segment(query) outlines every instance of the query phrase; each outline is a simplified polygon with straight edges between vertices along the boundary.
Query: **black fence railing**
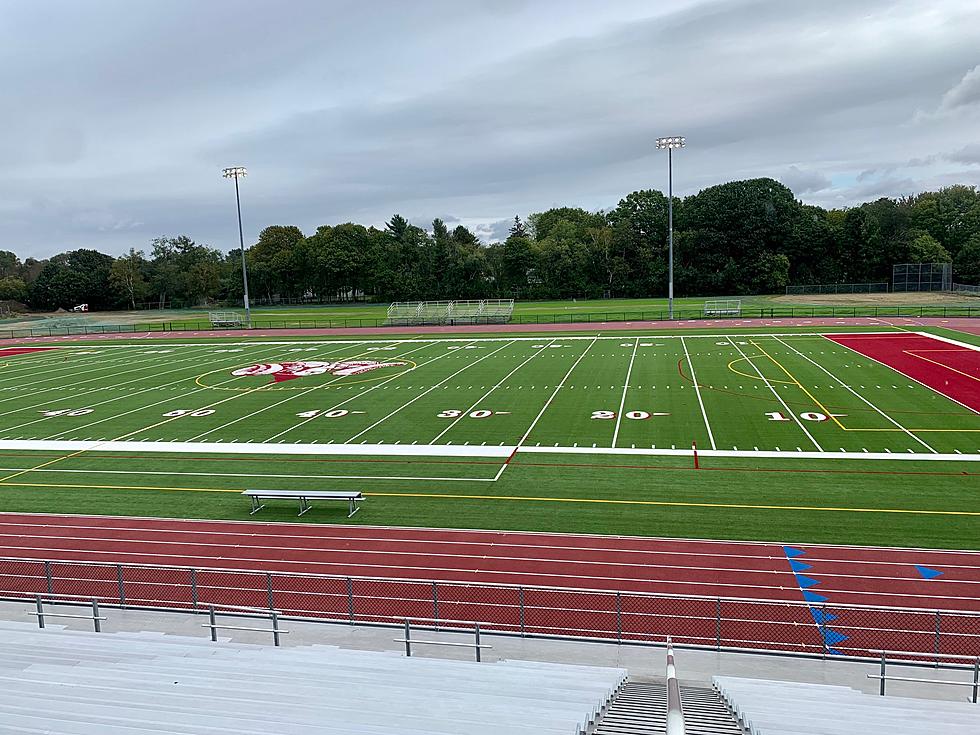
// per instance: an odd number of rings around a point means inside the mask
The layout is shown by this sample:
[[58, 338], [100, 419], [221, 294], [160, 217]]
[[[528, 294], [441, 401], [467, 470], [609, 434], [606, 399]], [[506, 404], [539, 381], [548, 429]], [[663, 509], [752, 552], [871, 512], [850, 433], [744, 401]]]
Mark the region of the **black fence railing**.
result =
[[937, 663], [963, 656], [980, 657], [980, 611], [882, 607], [824, 602], [816, 605], [797, 600], [752, 599], [503, 584], [325, 575], [212, 568], [0, 558], [0, 597], [7, 600], [96, 603], [110, 606], [206, 612], [212, 606], [275, 610], [284, 617], [357, 625], [403, 625], [405, 619], [425, 620], [436, 630], [470, 629], [477, 623], [487, 633], [526, 637], [555, 637], [625, 644], [656, 645], [670, 637], [679, 645], [717, 650], [750, 650], [812, 656], [877, 658], [882, 650], [904, 651], [915, 658]]
[[[749, 319], [808, 318], [980, 318], [980, 307], [929, 306], [877, 307], [817, 307], [807, 307], [742, 309], [738, 316], [705, 316], [701, 309], [675, 309], [675, 321], [737, 321]], [[58, 326], [39, 326], [0, 330], [0, 338], [17, 338], [164, 332], [225, 332], [229, 330], [214, 327], [208, 320], [170, 320], [125, 324], [102, 324]], [[608, 311], [602, 312], [538, 314], [514, 314], [508, 325], [593, 325], [614, 322], [656, 322], [669, 320], [666, 310], [652, 311]], [[252, 330], [309, 329], [391, 328], [403, 330], [410, 327], [403, 325], [392, 327], [385, 318], [360, 318], [268, 319], [252, 319]], [[455, 323], [451, 321], [443, 326], [485, 325], [499, 326], [504, 332], [507, 326], [492, 319], [474, 317]]]

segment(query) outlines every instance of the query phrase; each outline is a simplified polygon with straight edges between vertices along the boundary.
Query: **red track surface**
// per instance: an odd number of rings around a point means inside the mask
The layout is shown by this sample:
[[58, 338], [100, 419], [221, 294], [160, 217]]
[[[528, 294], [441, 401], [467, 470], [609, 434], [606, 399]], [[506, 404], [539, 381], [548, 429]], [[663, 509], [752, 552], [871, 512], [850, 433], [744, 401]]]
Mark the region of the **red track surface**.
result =
[[405, 327], [366, 327], [309, 329], [301, 328], [238, 330], [215, 330], [95, 334], [48, 337], [44, 336], [0, 339], [0, 344], [45, 343], [63, 343], [126, 339], [156, 339], [307, 336], [311, 338], [346, 336], [406, 335], [492, 333], [597, 332], [605, 333], [626, 330], [673, 330], [704, 329], [820, 327], [847, 326], [877, 328], [892, 326], [904, 327], [933, 326], [980, 334], [980, 326], [974, 318], [910, 317], [795, 317], [791, 318], [693, 320], [673, 321], [642, 321], [535, 324], [477, 325]]
[[891, 335], [854, 335], [850, 334], [824, 335], [829, 339], [865, 356], [873, 359], [980, 413], [980, 350], [963, 347], [931, 337], [914, 334], [903, 333]]
[[[276, 607], [290, 613], [382, 622], [412, 617], [479, 621], [496, 629], [518, 630], [522, 594], [525, 631], [599, 636], [649, 639], [671, 634], [683, 642], [713, 644], [719, 634], [723, 645], [821, 651], [823, 634], [814, 621], [824, 613], [836, 616], [831, 628], [849, 639], [830, 648], [845, 650], [934, 650], [937, 609], [963, 612], [941, 614], [941, 652], [980, 655], [980, 553], [803, 545], [790, 551], [803, 576], [793, 574], [785, 548], [777, 544], [524, 533], [43, 515], [0, 514], [0, 591], [10, 594], [47, 591], [42, 563], [7, 561], [12, 558], [50, 560], [55, 593], [117, 598], [117, 565], [154, 564], [184, 569], [124, 569], [128, 604], [191, 604], [187, 567], [195, 568], [199, 603], [265, 606], [272, 588]], [[802, 586], [826, 599], [804, 606]], [[847, 606], [902, 606], [904, 612], [884, 612]], [[934, 579], [924, 579], [916, 564], [943, 573]], [[753, 598], [764, 602], [718, 601], [714, 598]], [[66, 561], [92, 562], [87, 568], [57, 563]], [[285, 575], [294, 574], [339, 575], [334, 578]], [[716, 627], [719, 609], [725, 624]]]
[[0, 348], [0, 358], [22, 354], [43, 351], [49, 348], [41, 347], [10, 347], [8, 348]]

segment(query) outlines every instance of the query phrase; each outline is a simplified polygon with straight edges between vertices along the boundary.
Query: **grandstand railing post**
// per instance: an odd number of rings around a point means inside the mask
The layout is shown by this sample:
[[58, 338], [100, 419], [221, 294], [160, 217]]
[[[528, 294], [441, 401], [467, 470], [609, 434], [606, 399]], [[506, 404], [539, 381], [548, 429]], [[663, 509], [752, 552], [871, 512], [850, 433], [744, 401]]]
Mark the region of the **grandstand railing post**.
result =
[[217, 635], [217, 629], [215, 611], [213, 605], [209, 605], [208, 610], [209, 615], [210, 631], [211, 638], [212, 642], [217, 642], [218, 638]]
[[49, 560], [45, 560], [44, 563], [45, 574], [47, 591], [49, 595], [53, 595], [53, 583], [51, 569], [51, 563]]
[[521, 637], [525, 637], [525, 598], [523, 586], [518, 588], [519, 608], [519, 617]]
[[91, 604], [92, 608], [93, 621], [94, 625], [94, 629], [97, 633], [101, 632], [101, 622], [98, 602], [97, 598], [92, 598]]
[[273, 577], [271, 573], [267, 573], [266, 576], [267, 605], [269, 609], [273, 609], [275, 607], [274, 603], [273, 590]]
[[616, 591], [616, 616], [617, 638], [617, 642], [622, 642], [622, 612], [621, 591]]
[[276, 610], [272, 609], [270, 612], [270, 617], [272, 625], [273, 636], [274, 644], [276, 647], [280, 646], [280, 640], [279, 625], [278, 614]]
[[125, 608], [126, 604], [123, 572], [123, 568], [121, 564], [116, 564], [117, 582], [117, 591], [119, 602], [121, 607]]
[[886, 654], [883, 650], [881, 657], [880, 666], [880, 675], [879, 696], [885, 696], [886, 680], [885, 678], [886, 674]]
[[721, 623], [722, 619], [721, 612], [721, 600], [719, 596], [716, 600], [716, 650], [720, 651], [721, 645]]
[[435, 623], [435, 629], [439, 631], [439, 620], [438, 597], [438, 588], [436, 582], [432, 582], [432, 594], [433, 612], [433, 616]]
[[40, 630], [45, 627], [44, 619], [43, 606], [41, 595], [37, 595], [35, 600], [36, 604], [37, 619]]
[[475, 637], [475, 656], [476, 662], [481, 662], [480, 630], [480, 626], [479, 623], [475, 623], [475, 629], [474, 633]]
[[978, 689], [980, 689], [980, 657], [977, 657], [975, 661], [973, 674], [972, 703], [977, 704], [978, 702]]
[[404, 638], [406, 653], [406, 657], [411, 657], [411, 631], [409, 619], [405, 619], [404, 624]]
[[189, 573], [190, 575], [190, 580], [191, 594], [193, 607], [197, 608], [199, 603], [198, 600], [198, 595], [196, 573], [196, 569], [191, 568]]
[[346, 581], [347, 598], [348, 610], [349, 623], [353, 626], [355, 621], [354, 612], [353, 584], [351, 578], [347, 576]]

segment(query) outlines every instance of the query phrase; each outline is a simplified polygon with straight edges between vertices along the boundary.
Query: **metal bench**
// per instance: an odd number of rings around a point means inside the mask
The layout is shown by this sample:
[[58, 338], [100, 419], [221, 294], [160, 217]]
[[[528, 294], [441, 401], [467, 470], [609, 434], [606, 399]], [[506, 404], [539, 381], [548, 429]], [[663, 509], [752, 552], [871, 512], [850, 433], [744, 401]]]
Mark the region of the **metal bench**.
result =
[[360, 509], [356, 504], [364, 499], [362, 492], [358, 491], [293, 490], [268, 490], [246, 489], [242, 494], [249, 498], [252, 506], [250, 514], [254, 514], [266, 506], [260, 501], [270, 499], [295, 499], [299, 501], [300, 511], [298, 515], [301, 516], [311, 509], [310, 500], [326, 500], [347, 501], [349, 505], [348, 519]]

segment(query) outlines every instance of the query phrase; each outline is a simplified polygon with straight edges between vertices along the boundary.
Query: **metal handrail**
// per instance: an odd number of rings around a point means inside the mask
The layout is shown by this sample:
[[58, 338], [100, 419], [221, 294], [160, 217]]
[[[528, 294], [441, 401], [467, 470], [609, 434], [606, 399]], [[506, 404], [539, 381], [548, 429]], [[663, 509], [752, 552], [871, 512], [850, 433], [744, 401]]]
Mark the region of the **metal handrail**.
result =
[[[888, 676], [886, 672], [887, 660], [887, 655], [897, 653], [907, 656], [906, 652], [894, 652], [882, 651], [881, 654], [879, 674], [867, 674], [867, 679], [875, 679], [879, 681], [879, 696], [885, 696], [886, 690], [886, 681], [900, 681], [959, 686], [970, 686], [972, 690], [971, 702], [978, 704], [978, 694], [980, 694], [980, 657], [949, 656], [952, 658], [973, 660], [973, 682], [968, 682], [895, 676]], [[902, 661], [896, 662], [893, 659], [892, 664], [902, 665]]]
[[683, 711], [683, 707], [676, 675], [676, 670], [673, 651], [672, 640], [668, 636], [666, 646], [666, 677], [667, 699], [666, 724], [666, 735], [685, 735], [686, 730]]
[[417, 639], [411, 638], [411, 627], [409, 618], [404, 620], [404, 637], [399, 639], [393, 639], [394, 642], [405, 643], [406, 657], [412, 657], [412, 644], [417, 644], [473, 648], [475, 652], [475, 659], [478, 663], [482, 661], [481, 653], [482, 649], [492, 649], [493, 645], [481, 644], [481, 632], [479, 623], [474, 623], [474, 642], [470, 643], [455, 641], [440, 641]]
[[101, 622], [108, 619], [104, 616], [100, 615], [99, 604], [97, 598], [91, 598], [91, 603], [92, 611], [91, 615], [82, 615], [63, 613], [46, 612], [43, 607], [42, 595], [36, 595], [35, 601], [36, 607], [35, 611], [30, 611], [26, 614], [36, 617], [39, 629], [45, 629], [45, 618], [85, 619], [94, 621], [93, 622], [95, 632], [101, 632]]
[[[429, 579], [339, 575], [282, 571], [271, 572], [263, 570], [222, 567], [192, 567], [188, 566], [136, 563], [89, 562], [70, 560], [55, 560], [30, 557], [0, 557], [0, 564], [29, 562], [38, 563], [53, 563], [90, 568], [95, 567], [114, 569], [121, 567], [128, 569], [158, 569], [205, 573], [223, 573], [244, 574], [252, 576], [274, 573], [276, 577], [309, 578], [335, 580], [353, 579], [357, 581], [430, 585], [434, 583], [456, 587], [554, 591], [571, 594], [590, 594], [617, 595], [617, 590], [582, 587], [570, 587], [520, 584], [501, 582], [462, 582], [451, 580], [435, 580]], [[758, 598], [636, 591], [620, 592], [633, 597], [644, 597], [654, 599], [696, 600], [712, 602], [716, 601], [762, 605], [773, 605], [812, 608], [821, 606], [801, 600], [778, 600]], [[946, 615], [972, 617], [979, 615], [980, 611], [969, 611], [930, 607], [931, 608], [868, 605], [859, 603], [835, 603], [826, 606], [835, 609], [844, 609], [933, 614], [937, 612]]]
[[[217, 632], [219, 629], [224, 630], [231, 630], [261, 632], [266, 633], [271, 632], [273, 635], [274, 646], [280, 646], [280, 634], [286, 634], [290, 631], [279, 628], [279, 612], [273, 609], [262, 611], [268, 614], [272, 624], [272, 628], [264, 628], [244, 626], [222, 625], [217, 625], [215, 605], [209, 605], [208, 610], [209, 622], [200, 625], [202, 627], [209, 628], [212, 642], [218, 642]], [[255, 608], [250, 609], [259, 611]]]

